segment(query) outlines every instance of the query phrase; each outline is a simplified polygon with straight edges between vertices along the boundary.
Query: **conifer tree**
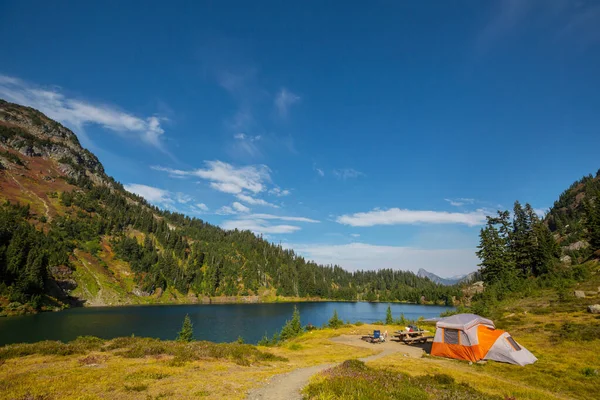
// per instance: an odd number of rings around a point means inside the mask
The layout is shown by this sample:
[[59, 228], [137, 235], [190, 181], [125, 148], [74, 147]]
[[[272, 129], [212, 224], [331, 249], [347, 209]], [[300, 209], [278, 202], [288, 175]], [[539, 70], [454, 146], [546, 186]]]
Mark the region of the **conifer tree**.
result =
[[297, 336], [302, 332], [302, 328], [300, 319], [300, 315], [299, 311], [295, 305], [293, 315], [291, 320], [287, 321], [281, 331], [280, 336], [280, 340], [287, 340], [293, 338]]
[[188, 314], [186, 314], [186, 315], [183, 322], [182, 327], [176, 339], [177, 341], [184, 342], [189, 342], [193, 341], [193, 325], [190, 318]]
[[481, 261], [479, 265], [483, 279], [487, 284], [491, 284], [502, 281], [505, 277], [514, 275], [514, 260], [510, 245], [511, 241], [510, 234], [511, 229], [509, 221], [509, 211], [498, 211], [497, 217], [492, 217], [488, 216], [486, 227], [481, 229], [480, 234], [480, 243], [478, 247], [477, 255]]
[[389, 304], [386, 311], [386, 318], [385, 323], [386, 325], [390, 325], [393, 324], [393, 319], [392, 314], [391, 307]]

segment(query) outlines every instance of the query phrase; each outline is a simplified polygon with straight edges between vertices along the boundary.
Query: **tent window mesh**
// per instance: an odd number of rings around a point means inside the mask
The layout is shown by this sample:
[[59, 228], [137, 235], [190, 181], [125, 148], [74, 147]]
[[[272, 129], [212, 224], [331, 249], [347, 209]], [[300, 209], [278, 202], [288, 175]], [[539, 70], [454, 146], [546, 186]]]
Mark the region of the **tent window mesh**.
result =
[[460, 344], [466, 346], [471, 346], [471, 344], [468, 336], [467, 336], [466, 332], [462, 331], [459, 331], [460, 337]]
[[516, 351], [520, 351], [521, 349], [521, 348], [511, 336], [508, 336], [506, 339], [510, 344]]
[[455, 329], [444, 329], [444, 342], [448, 344], [459, 344], [459, 331]]

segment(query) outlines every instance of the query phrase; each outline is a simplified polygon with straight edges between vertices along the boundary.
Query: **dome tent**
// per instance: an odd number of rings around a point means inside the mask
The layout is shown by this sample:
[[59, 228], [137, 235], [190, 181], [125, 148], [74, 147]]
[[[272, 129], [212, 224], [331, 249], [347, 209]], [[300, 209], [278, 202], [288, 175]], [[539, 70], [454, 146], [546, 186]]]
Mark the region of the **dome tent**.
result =
[[474, 314], [458, 314], [448, 317], [439, 319], [436, 324], [436, 332], [431, 351], [432, 355], [471, 361], [475, 362], [482, 359], [500, 361], [524, 366], [535, 362], [537, 358], [530, 352], [516, 342], [508, 332], [495, 328], [493, 321]]

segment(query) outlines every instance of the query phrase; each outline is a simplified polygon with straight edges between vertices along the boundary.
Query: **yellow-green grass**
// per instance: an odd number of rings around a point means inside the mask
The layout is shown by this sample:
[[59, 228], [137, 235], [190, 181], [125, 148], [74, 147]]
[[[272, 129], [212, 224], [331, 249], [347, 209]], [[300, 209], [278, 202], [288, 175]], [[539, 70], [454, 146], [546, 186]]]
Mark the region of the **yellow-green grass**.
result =
[[[91, 345], [84, 338], [70, 348], [49, 341], [35, 344], [38, 354], [26, 355], [32, 352], [25, 344], [8, 352], [0, 350], [0, 380], [0, 399], [21, 399], [27, 396], [46, 396], [53, 399], [97, 399], [110, 397], [116, 399], [179, 398], [214, 398], [243, 399], [249, 389], [265, 384], [274, 375], [311, 365], [334, 362], [370, 355], [373, 351], [329, 342], [329, 338], [343, 332], [350, 332], [351, 327], [340, 330], [315, 331], [279, 347], [240, 346], [241, 357], [236, 344], [224, 345], [233, 347], [221, 358], [220, 345], [210, 344], [218, 349], [210, 353], [218, 356], [197, 358], [187, 356], [191, 352], [177, 350], [178, 343], [136, 338], [125, 338], [104, 342], [99, 349], [95, 339], [90, 339]], [[275, 359], [260, 359], [252, 349], [275, 356]]]
[[[592, 399], [598, 395], [597, 388], [600, 383], [600, 339], [591, 337], [586, 338], [591, 340], [572, 340], [560, 337], [565, 323], [577, 322], [579, 328], [586, 327], [600, 329], [600, 321], [595, 316], [584, 311], [538, 315], [533, 314], [525, 310], [519, 313], [509, 312], [507, 317], [496, 320], [497, 324], [510, 332], [517, 341], [537, 356], [538, 362], [524, 367], [491, 361], [484, 364], [476, 364], [428, 356], [421, 359], [409, 359], [397, 354], [374, 361], [371, 365], [388, 370], [404, 372], [415, 376], [434, 373], [443, 373], [451, 375], [460, 383], [466, 383], [480, 391], [493, 395], [512, 396], [521, 399]], [[513, 303], [513, 307], [522, 308], [521, 304]]]

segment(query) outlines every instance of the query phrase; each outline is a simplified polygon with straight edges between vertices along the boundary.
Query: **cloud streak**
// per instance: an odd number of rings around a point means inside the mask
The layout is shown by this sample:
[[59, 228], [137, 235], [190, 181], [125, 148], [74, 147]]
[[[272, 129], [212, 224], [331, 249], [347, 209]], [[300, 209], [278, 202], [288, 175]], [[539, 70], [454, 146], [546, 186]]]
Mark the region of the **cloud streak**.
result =
[[287, 225], [283, 224], [279, 225], [271, 225], [264, 219], [236, 219], [223, 222], [221, 225], [222, 229], [231, 230], [235, 229], [242, 230], [248, 230], [258, 234], [287, 234], [295, 232], [301, 229], [300, 227], [292, 225]]
[[[332, 171], [333, 175], [337, 178], [343, 180], [358, 178], [358, 177], [365, 176], [365, 174], [352, 168], [343, 168], [341, 169], [336, 169]], [[323, 172], [317, 169], [317, 173], [318, 172], [320, 176], [324, 176]]]
[[123, 135], [132, 135], [144, 142], [168, 154], [162, 141], [165, 132], [161, 125], [161, 118], [155, 116], [139, 117], [127, 112], [122, 111], [113, 106], [88, 102], [63, 95], [57, 88], [46, 89], [14, 77], [0, 75], [0, 96], [12, 102], [32, 107], [41, 111], [51, 118], [57, 120], [66, 125], [78, 129], [83, 129], [85, 125], [94, 124]]
[[424, 223], [425, 224], [462, 224], [470, 226], [475, 226], [484, 224], [486, 220], [486, 213], [482, 210], [464, 213], [437, 211], [426, 211], [392, 208], [385, 210], [375, 209], [371, 211], [339, 216], [335, 221], [341, 224], [357, 227], [367, 227], [379, 225], [391, 225], [414, 224]]
[[320, 223], [320, 221], [304, 217], [283, 216], [268, 214], [252, 214], [248, 217], [252, 218], [268, 220], [278, 220], [294, 222], [316, 223]]
[[298, 102], [302, 99], [298, 96], [285, 88], [282, 88], [278, 93], [275, 98], [274, 103], [279, 116], [282, 118], [286, 118], [288, 115], [290, 107]]
[[[174, 204], [187, 204], [193, 200], [192, 197], [180, 192], [173, 192], [155, 187], [141, 184], [132, 183], [123, 185], [126, 191], [141, 196], [150, 203], [168, 209], [174, 209]], [[203, 211], [209, 210], [203, 203], [195, 205]], [[202, 210], [205, 206], [207, 210]]]
[[457, 198], [455, 199], [443, 199], [446, 201], [451, 205], [456, 207], [460, 207], [466, 205], [471, 205], [475, 203], [475, 199], [471, 198]]
[[219, 191], [232, 194], [238, 194], [246, 190], [253, 193], [258, 193], [264, 191], [267, 183], [271, 181], [270, 170], [266, 165], [253, 165], [242, 167], [237, 167], [231, 164], [216, 160], [214, 161], [205, 161], [206, 167], [193, 170], [180, 170], [157, 166], [153, 166], [152, 169], [169, 173], [171, 175], [197, 177], [209, 181], [212, 188]]

